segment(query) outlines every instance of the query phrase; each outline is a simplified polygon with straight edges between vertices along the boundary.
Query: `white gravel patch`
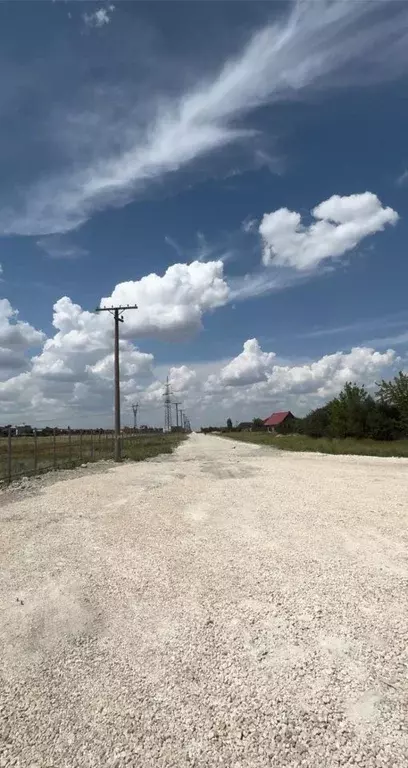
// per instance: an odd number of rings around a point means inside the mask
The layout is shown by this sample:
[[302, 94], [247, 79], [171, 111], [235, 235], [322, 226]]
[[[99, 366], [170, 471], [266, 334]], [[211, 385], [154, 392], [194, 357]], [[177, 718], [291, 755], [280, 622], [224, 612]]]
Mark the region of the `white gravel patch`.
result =
[[263, 767], [408, 766], [408, 533], [408, 460], [288, 454], [209, 436], [194, 435], [170, 457], [106, 468], [102, 474], [82, 472], [36, 486], [33, 492], [0, 493], [0, 674], [0, 766], [82, 768], [89, 766], [185, 767], [194, 766]]

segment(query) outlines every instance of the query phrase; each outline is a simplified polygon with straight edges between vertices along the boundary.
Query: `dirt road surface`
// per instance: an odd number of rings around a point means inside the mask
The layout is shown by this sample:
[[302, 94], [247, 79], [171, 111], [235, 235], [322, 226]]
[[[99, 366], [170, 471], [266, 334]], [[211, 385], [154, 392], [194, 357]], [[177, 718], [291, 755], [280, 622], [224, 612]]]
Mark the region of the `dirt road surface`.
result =
[[0, 493], [1, 557], [0, 610], [0, 721], [0, 765], [26, 767], [133, 766], [140, 768], [306, 766], [321, 768], [343, 765], [374, 766], [408, 766], [408, 461], [282, 453], [208, 436], [194, 435], [171, 457], [120, 466], [101, 473], [66, 474], [67, 479], [42, 482], [30, 492]]

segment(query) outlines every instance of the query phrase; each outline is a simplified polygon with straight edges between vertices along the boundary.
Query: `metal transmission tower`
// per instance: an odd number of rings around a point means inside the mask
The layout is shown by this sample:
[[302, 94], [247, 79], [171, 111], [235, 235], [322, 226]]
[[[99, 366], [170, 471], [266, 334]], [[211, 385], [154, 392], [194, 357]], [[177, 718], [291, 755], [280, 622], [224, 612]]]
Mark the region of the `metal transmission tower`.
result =
[[[181, 420], [179, 424], [179, 405], [181, 405], [181, 402], [174, 402], [174, 403], [176, 410], [176, 424], [177, 428], [180, 426], [182, 426], [181, 422]], [[181, 411], [180, 412], [181, 414]]]
[[165, 386], [164, 397], [165, 418], [164, 427], [164, 432], [170, 432], [172, 427], [172, 412], [171, 389], [168, 377], [167, 377]]
[[137, 428], [137, 414], [139, 406], [139, 403], [135, 403], [137, 404], [132, 404], [132, 408], [134, 421], [133, 427], [136, 432]]
[[125, 322], [122, 313], [127, 310], [134, 309], [138, 309], [137, 305], [129, 305], [125, 306], [99, 307], [94, 311], [99, 312], [109, 311], [114, 317], [114, 385], [115, 395], [114, 399], [115, 411], [115, 432], [114, 455], [114, 461], [121, 461], [121, 445], [120, 438], [121, 434], [120, 415], [120, 378], [119, 355], [119, 322]]

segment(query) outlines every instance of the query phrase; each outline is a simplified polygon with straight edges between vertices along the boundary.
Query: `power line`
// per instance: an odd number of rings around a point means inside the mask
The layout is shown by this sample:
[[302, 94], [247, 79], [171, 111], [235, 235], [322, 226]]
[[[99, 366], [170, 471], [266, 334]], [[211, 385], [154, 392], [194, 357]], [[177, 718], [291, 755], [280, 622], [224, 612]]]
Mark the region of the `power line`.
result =
[[128, 305], [126, 306], [98, 307], [95, 311], [98, 312], [108, 311], [113, 315], [114, 319], [114, 386], [115, 394], [114, 398], [115, 410], [115, 432], [114, 455], [114, 460], [118, 462], [121, 460], [121, 448], [120, 435], [121, 431], [120, 418], [120, 377], [119, 354], [119, 322], [124, 322], [124, 317], [119, 313], [132, 309], [138, 309], [137, 305]]

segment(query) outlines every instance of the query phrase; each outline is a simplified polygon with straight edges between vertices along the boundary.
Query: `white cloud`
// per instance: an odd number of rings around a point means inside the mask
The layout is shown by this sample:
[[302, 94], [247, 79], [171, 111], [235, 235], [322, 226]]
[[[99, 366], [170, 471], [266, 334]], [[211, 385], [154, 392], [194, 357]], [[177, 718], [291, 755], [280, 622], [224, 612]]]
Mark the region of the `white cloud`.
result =
[[[246, 340], [241, 353], [233, 359], [203, 363], [194, 366], [183, 364], [155, 370], [153, 355], [139, 350], [126, 339], [121, 339], [121, 368], [124, 423], [131, 422], [131, 403], [137, 401], [143, 406], [143, 422], [162, 424], [164, 379], [168, 373], [175, 400], [179, 398], [196, 424], [225, 421], [230, 416], [239, 420], [266, 415], [273, 410], [289, 408], [299, 415], [331, 398], [350, 380], [372, 385], [379, 375], [388, 375], [397, 359], [395, 352], [389, 349], [382, 353], [371, 347], [356, 347], [348, 352], [340, 351], [306, 363], [281, 364], [273, 351], [263, 351], [256, 339]], [[0, 423], [23, 418], [26, 422], [80, 425], [111, 423], [113, 392], [112, 325], [110, 315], [97, 315], [85, 311], [66, 297], [55, 303], [53, 321], [56, 333], [44, 342], [44, 334], [23, 323], [13, 323], [9, 303], [0, 304], [2, 323], [0, 327], [0, 367], [6, 364], [5, 379], [0, 384]], [[42, 351], [29, 361], [22, 356], [26, 348], [43, 341]], [[17, 335], [10, 335], [10, 319]]]
[[397, 177], [396, 182], [395, 182], [397, 186], [403, 186], [407, 184], [408, 180], [408, 170], [406, 169]]
[[[53, 324], [56, 330], [53, 337], [46, 339], [44, 335], [23, 323], [17, 328], [27, 344], [32, 345], [34, 341], [43, 343], [41, 352], [30, 359], [28, 372], [9, 377], [0, 385], [0, 421], [8, 421], [11, 413], [39, 423], [60, 418], [64, 424], [83, 419], [90, 421], [94, 413], [104, 413], [104, 424], [108, 421], [112, 406], [113, 376], [113, 322], [110, 316], [94, 314], [83, 310], [66, 296], [54, 304]], [[121, 374], [124, 395], [127, 388], [133, 390], [148, 383], [153, 376], [153, 355], [139, 350], [127, 340], [121, 340], [120, 349]], [[0, 324], [0, 347], [2, 347], [4, 335]], [[15, 348], [18, 340], [12, 339]]]
[[249, 216], [243, 221], [241, 225], [241, 226], [244, 233], [248, 234], [252, 233], [256, 231], [258, 226], [258, 222], [256, 219]]
[[[154, 358], [152, 354], [147, 353], [143, 353], [136, 349], [128, 342], [120, 342], [120, 370], [121, 376], [126, 378], [133, 377], [138, 377], [148, 375], [152, 375], [152, 366]], [[107, 355], [99, 360], [94, 364], [86, 367], [87, 371], [111, 382], [112, 382], [114, 374], [114, 358], [113, 353]]]
[[[401, 4], [393, 4], [392, 14], [387, 3], [353, 3], [334, 0], [330, 3], [312, 2], [296, 3], [285, 17], [257, 32], [238, 55], [226, 61], [214, 77], [200, 76], [197, 86], [171, 100], [160, 92], [154, 92], [146, 111], [143, 104], [128, 104], [128, 114], [118, 126], [116, 114], [110, 124], [102, 118], [103, 140], [92, 147], [87, 165], [81, 150], [81, 125], [89, 143], [89, 120], [80, 113], [73, 117], [71, 108], [68, 123], [76, 127], [68, 142], [66, 166], [53, 177], [47, 176], [24, 188], [23, 197], [14, 208], [10, 203], [0, 211], [0, 233], [29, 235], [66, 232], [79, 226], [95, 211], [113, 204], [125, 204], [135, 192], [153, 180], [175, 172], [218, 149], [251, 139], [254, 133], [243, 126], [243, 118], [264, 104], [279, 104], [308, 94], [311, 89], [369, 83], [397, 76], [406, 66], [405, 48], [407, 41], [407, 9]], [[65, 129], [66, 117], [61, 120], [61, 130]], [[378, 12], [386, 8], [387, 17]], [[140, 115], [139, 124], [134, 115]]]
[[[398, 360], [394, 351], [390, 349], [381, 353], [370, 347], [355, 347], [349, 352], [338, 352], [307, 363], [282, 365], [276, 362], [275, 354], [262, 352], [256, 340], [251, 340], [253, 365], [243, 365], [243, 353], [213, 372], [202, 381], [202, 397], [196, 396], [197, 408], [204, 420], [207, 414], [214, 414], [213, 420], [223, 422], [229, 416], [243, 421], [256, 415], [266, 416], [273, 411], [290, 409], [297, 415], [302, 415], [312, 408], [317, 407], [336, 395], [347, 381], [355, 381], [372, 387], [378, 375], [393, 371], [392, 367]], [[230, 370], [235, 372], [235, 376], [224, 375]], [[247, 347], [248, 341], [244, 345], [244, 351]]]
[[178, 367], [171, 367], [169, 373], [169, 382], [172, 390], [175, 394], [182, 395], [189, 391], [196, 382], [196, 372], [187, 366], [183, 365]]
[[87, 27], [91, 27], [98, 28], [108, 25], [111, 19], [111, 15], [116, 7], [111, 4], [111, 5], [97, 9], [93, 12], [88, 14], [89, 13], [83, 13], [83, 19]]
[[243, 301], [279, 291], [305, 280], [309, 279], [309, 275], [292, 269], [281, 267], [273, 270], [269, 267], [262, 267], [253, 272], [244, 275], [229, 277], [228, 282], [230, 293], [230, 300]]
[[25, 355], [26, 351], [43, 343], [46, 335], [27, 323], [17, 319], [18, 315], [17, 311], [13, 309], [10, 303], [7, 299], [0, 299], [0, 369], [7, 369], [7, 371], [14, 368], [18, 369], [27, 365], [27, 361]]
[[266, 380], [268, 371], [272, 369], [273, 361], [276, 355], [272, 352], [267, 353], [262, 351], [257, 339], [253, 338], [244, 343], [242, 352], [221, 369], [219, 377], [223, 384], [235, 386], [243, 386]]
[[169, 267], [162, 276], [153, 273], [144, 277], [138, 281], [130, 281], [118, 284], [110, 297], [102, 298], [101, 306], [137, 304], [139, 309], [127, 313], [122, 335], [132, 335], [136, 334], [177, 337], [187, 336], [201, 328], [203, 314], [227, 303], [229, 296], [229, 289], [223, 275], [223, 265], [222, 261], [210, 262], [196, 262], [189, 264], [175, 264]]
[[129, 390], [126, 394], [126, 401], [130, 404], [136, 399], [144, 406], [163, 406], [164, 402], [165, 380], [168, 376], [170, 387], [172, 403], [182, 399], [183, 403], [183, 407], [194, 402], [190, 397], [196, 393], [200, 393], [201, 383], [197, 376], [196, 371], [185, 365], [180, 366], [173, 366], [168, 370], [163, 367], [159, 370], [155, 370], [156, 379], [144, 387], [139, 387], [133, 391]]
[[338, 392], [347, 381], [353, 381], [364, 382], [379, 370], [393, 363], [395, 359], [395, 353], [392, 349], [382, 353], [368, 347], [355, 347], [349, 353], [339, 352], [324, 356], [320, 359], [312, 363], [298, 366], [275, 366], [267, 379], [267, 385], [271, 394], [314, 394], [323, 398], [329, 398]]
[[50, 235], [39, 239], [35, 244], [52, 259], [73, 259], [88, 255], [88, 251], [84, 248], [69, 242], [67, 239], [57, 235]]
[[[54, 304], [53, 324], [56, 332], [49, 338], [22, 321], [15, 322], [13, 310], [5, 299], [0, 304], [0, 367], [5, 368], [7, 380], [0, 386], [1, 415], [0, 420], [8, 422], [10, 410], [25, 417], [26, 421], [33, 418], [46, 421], [59, 415], [72, 423], [76, 414], [91, 418], [93, 413], [109, 412], [112, 406], [113, 362], [113, 321], [108, 312], [98, 314], [84, 310], [68, 297], [63, 297]], [[223, 262], [194, 262], [189, 265], [183, 264], [173, 265], [162, 276], [151, 274], [138, 281], [119, 284], [105, 303], [138, 304], [140, 309], [126, 313], [126, 321], [122, 327], [120, 347], [123, 402], [131, 403], [135, 397], [156, 405], [162, 402], [162, 384], [154, 380], [153, 355], [139, 350], [131, 343], [130, 338], [150, 335], [181, 338], [201, 328], [203, 314], [228, 301], [229, 289], [223, 278]], [[184, 365], [170, 368], [170, 381], [175, 393], [185, 394], [192, 387], [196, 373]], [[30, 360], [24, 359], [25, 348], [42, 343], [42, 350]], [[21, 348], [21, 354], [17, 361], [14, 351]], [[28, 373], [19, 375], [19, 370], [29, 367]]]
[[286, 266], [301, 270], [309, 270], [315, 268], [324, 260], [338, 257], [353, 249], [367, 236], [383, 230], [386, 224], [395, 224], [399, 218], [397, 213], [390, 207], [384, 208], [376, 195], [369, 192], [342, 197], [334, 195], [314, 208], [311, 213], [316, 221], [308, 227], [302, 225], [301, 214], [283, 208], [264, 215], [259, 228], [263, 244], [263, 264], [268, 265]]
[[[45, 334], [35, 328], [28, 323], [18, 320], [18, 312], [11, 307], [10, 302], [6, 299], [0, 299], [0, 387], [3, 386], [2, 382], [6, 383], [14, 377], [30, 367], [30, 353], [33, 347], [41, 345], [45, 339]], [[10, 394], [12, 397], [12, 390]]]
[[[110, 389], [113, 378], [113, 356], [112, 352], [113, 336], [113, 319], [104, 313], [100, 315], [83, 310], [80, 306], [75, 304], [67, 297], [62, 297], [54, 306], [53, 324], [56, 329], [55, 335], [45, 341], [42, 351], [32, 360], [32, 374], [35, 378], [66, 385], [68, 391], [73, 383], [98, 380], [102, 384], [107, 381]], [[120, 345], [121, 365], [121, 374], [124, 379], [152, 374], [153, 356], [139, 351], [129, 341], [121, 339]]]

